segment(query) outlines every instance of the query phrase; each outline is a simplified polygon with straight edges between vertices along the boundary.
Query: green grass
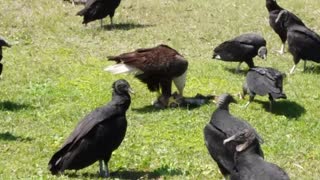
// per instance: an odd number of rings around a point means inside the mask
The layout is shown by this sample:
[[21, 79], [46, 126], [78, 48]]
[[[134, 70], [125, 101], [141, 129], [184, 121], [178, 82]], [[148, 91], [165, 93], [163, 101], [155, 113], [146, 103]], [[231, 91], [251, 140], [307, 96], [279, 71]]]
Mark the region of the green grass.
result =
[[[226, 92], [237, 94], [241, 89], [245, 74], [235, 74], [231, 72], [238, 64], [211, 60], [213, 46], [242, 33], [254, 31], [262, 34], [268, 42], [269, 55], [267, 61], [256, 59], [256, 64], [260, 66], [271, 66], [287, 73], [293, 64], [291, 54], [279, 55], [274, 51], [280, 49], [280, 38], [269, 28], [265, 0], [227, 0], [156, 0], [136, 1], [123, 0], [116, 12], [114, 19], [117, 29], [101, 29], [99, 22], [94, 22], [85, 27], [81, 24], [82, 19], [74, 15], [83, 6], [76, 6], [57, 0], [32, 0], [10, 1], [0, 0], [0, 34], [13, 44], [12, 48], [4, 50], [4, 67], [3, 78], [0, 82], [0, 155], [0, 179], [55, 179], [47, 169], [47, 164], [54, 152], [58, 149], [81, 118], [93, 109], [108, 102], [111, 97], [111, 84], [120, 77], [128, 80], [136, 92], [132, 97], [132, 103], [127, 113], [128, 121], [128, 129], [125, 139], [119, 149], [114, 152], [109, 164], [112, 172], [118, 171], [117, 177], [121, 178], [200, 179], [222, 179], [215, 163], [209, 155], [203, 141], [203, 129], [215, 108], [213, 103], [194, 109], [170, 109], [157, 111], [147, 107], [156, 95], [149, 92], [144, 84], [129, 75], [112, 75], [103, 71], [104, 67], [113, 63], [106, 60], [106, 55], [114, 55], [143, 47], [151, 47], [161, 43], [167, 44], [178, 50], [189, 62], [189, 71], [185, 90], [186, 96], [193, 96], [197, 93], [208, 94], [220, 94]], [[233, 114], [246, 120], [254, 126], [264, 139], [263, 149], [265, 153], [266, 160], [277, 164], [286, 170], [292, 179], [318, 179], [320, 175], [320, 122], [319, 64], [308, 63], [309, 71], [305, 73], [301, 72], [303, 66], [301, 62], [295, 73], [286, 79], [284, 88], [289, 100], [278, 100], [273, 114], [265, 110], [268, 97], [259, 97], [246, 109], [241, 108], [248, 100], [239, 100], [239, 104], [232, 105], [230, 110]], [[320, 26], [318, 22], [320, 3], [316, 0], [282, 0], [279, 4], [296, 13], [312, 29], [320, 34]], [[96, 177], [98, 163], [75, 173], [71, 171], [68, 176], [59, 177], [59, 179]], [[108, 17], [103, 23], [109, 24]], [[241, 69], [247, 69], [245, 64]]]

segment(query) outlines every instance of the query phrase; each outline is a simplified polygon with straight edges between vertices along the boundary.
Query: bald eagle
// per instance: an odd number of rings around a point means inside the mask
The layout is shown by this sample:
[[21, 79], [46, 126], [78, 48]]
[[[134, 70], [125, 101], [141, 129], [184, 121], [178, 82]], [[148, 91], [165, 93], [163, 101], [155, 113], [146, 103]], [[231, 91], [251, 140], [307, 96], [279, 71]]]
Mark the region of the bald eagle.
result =
[[161, 94], [158, 98], [158, 102], [153, 105], [160, 105], [160, 107], [167, 107], [169, 104], [169, 99], [172, 94], [171, 86], [173, 81], [178, 90], [180, 95], [182, 96], [185, 85], [187, 68], [188, 68], [188, 61], [180, 54], [176, 50], [166, 45], [162, 44], [155, 47], [142, 49], [138, 49], [132, 52], [124, 53], [117, 56], [109, 56], [108, 59], [112, 61], [116, 61], [117, 64], [106, 67], [105, 70], [114, 74], [125, 73], [134, 73], [136, 78], [137, 78], [147, 85], [150, 91], [156, 91], [160, 93], [161, 88]]

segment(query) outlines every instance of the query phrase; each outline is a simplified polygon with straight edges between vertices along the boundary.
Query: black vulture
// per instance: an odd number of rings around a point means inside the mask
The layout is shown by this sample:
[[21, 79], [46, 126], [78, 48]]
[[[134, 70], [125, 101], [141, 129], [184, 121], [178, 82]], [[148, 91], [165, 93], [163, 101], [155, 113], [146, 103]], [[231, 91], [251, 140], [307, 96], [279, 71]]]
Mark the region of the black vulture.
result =
[[171, 86], [173, 81], [178, 90], [180, 95], [183, 96], [183, 90], [185, 86], [186, 76], [188, 65], [188, 61], [184, 59], [184, 57], [175, 50], [170, 47], [162, 44], [152, 48], [138, 49], [132, 52], [124, 53], [117, 56], [109, 56], [108, 59], [118, 63], [115, 65], [109, 66], [104, 70], [110, 72], [114, 74], [123, 73], [134, 73], [136, 78], [147, 84], [149, 91], [157, 91], [160, 95], [160, 88], [161, 90], [161, 96], [159, 96], [158, 101], [153, 105], [161, 107], [167, 107], [170, 103], [172, 92]]
[[[221, 172], [225, 178], [232, 172], [235, 164], [233, 158], [234, 150], [223, 145], [223, 141], [229, 137], [240, 131], [244, 129], [252, 129], [255, 131], [247, 122], [231, 115], [229, 111], [229, 104], [237, 101], [229, 94], [223, 94], [218, 97], [217, 108], [213, 113], [210, 122], [206, 125], [204, 129], [204, 133], [205, 143], [209, 152], [211, 156], [216, 162]], [[258, 153], [263, 159], [263, 153], [259, 145]], [[257, 140], [262, 143], [262, 137], [261, 139], [257, 133]]]
[[243, 85], [243, 98], [247, 93], [250, 96], [249, 101], [245, 106], [246, 108], [254, 99], [255, 95], [259, 95], [263, 96], [268, 94], [269, 95], [270, 105], [270, 111], [272, 108], [272, 104], [275, 99], [281, 98], [286, 99], [286, 95], [283, 91], [283, 79], [285, 75], [279, 71], [273, 68], [267, 67], [253, 67], [255, 68], [250, 68], [247, 74], [246, 79]]
[[[282, 42], [282, 45], [280, 50], [280, 54], [282, 54], [284, 53], [285, 43], [287, 39], [287, 30], [278, 23], [276, 23], [276, 20], [280, 12], [280, 11], [284, 10], [283, 8], [278, 5], [276, 0], [266, 0], [266, 7], [269, 13], [269, 23], [272, 28], [279, 36]], [[301, 25], [304, 26], [304, 24], [301, 19], [294, 14], [288, 11], [289, 16], [291, 16], [292, 20], [296, 23]]]
[[84, 9], [83, 9], [76, 14], [83, 17], [83, 21], [82, 24], [86, 24], [92, 21], [94, 21], [98, 19], [100, 19], [101, 25], [102, 28], [103, 24], [102, 19], [109, 15], [110, 17], [110, 22], [112, 26], [113, 24], [113, 17], [116, 9], [119, 5], [121, 0], [87, 0]]
[[[106, 105], [98, 108], [93, 111], [82, 119], [60, 149], [54, 154], [49, 162], [49, 169], [53, 175], [54, 174], [62, 173], [67, 169], [74, 169], [76, 170], [84, 168], [99, 160], [100, 170], [100, 175], [105, 177], [109, 176], [108, 166], [108, 162], [110, 159], [113, 151], [118, 148], [125, 136], [127, 127], [126, 112], [130, 105], [131, 101], [129, 93], [132, 91], [127, 81], [122, 79], [114, 82], [112, 86], [113, 90], [112, 95], [112, 101]], [[105, 167], [104, 166], [103, 168], [103, 160]]]
[[266, 162], [259, 154], [260, 150], [260, 146], [256, 136], [256, 132], [251, 129], [245, 129], [238, 132], [223, 141], [224, 145], [234, 149], [234, 153], [235, 165], [234, 169], [231, 174], [230, 179], [233, 180], [289, 180], [287, 173], [278, 166], [272, 163]]
[[279, 13], [279, 14], [276, 20], [276, 22], [281, 24], [283, 27], [287, 29], [287, 36], [289, 51], [292, 54], [294, 62], [294, 66], [291, 68], [290, 73], [291, 74], [293, 73], [297, 65], [301, 59], [305, 61], [304, 64], [304, 71], [306, 67], [306, 61], [309, 60], [319, 63], [320, 63], [320, 36], [313, 31], [307, 27], [297, 23], [296, 22], [290, 15], [288, 11], [284, 10]]
[[1, 76], [3, 68], [3, 64], [1, 63], [2, 57], [3, 59], [2, 52], [2, 47], [11, 47], [11, 45], [4, 40], [4, 39], [0, 37], [0, 76]]
[[253, 58], [257, 55], [263, 59], [266, 59], [267, 55], [266, 41], [265, 40], [261, 35], [254, 33], [247, 33], [239, 36], [233, 39], [226, 41], [219, 45], [214, 49], [213, 58], [213, 59], [217, 59], [221, 60], [226, 61], [240, 62], [237, 68], [237, 73], [239, 70], [242, 62], [246, 62], [249, 67], [254, 67], [254, 65]]

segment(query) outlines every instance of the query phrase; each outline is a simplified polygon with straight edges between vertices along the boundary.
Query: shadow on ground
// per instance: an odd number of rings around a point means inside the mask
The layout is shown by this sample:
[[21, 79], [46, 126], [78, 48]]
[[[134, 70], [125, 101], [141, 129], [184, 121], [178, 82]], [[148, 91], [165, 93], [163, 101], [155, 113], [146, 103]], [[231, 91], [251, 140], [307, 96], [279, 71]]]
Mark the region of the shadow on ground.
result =
[[25, 104], [21, 104], [9, 101], [2, 101], [4, 102], [0, 102], [0, 110], [5, 111], [18, 111], [18, 110], [30, 108], [32, 106]]
[[[189, 110], [193, 110], [199, 108], [204, 105], [208, 105], [211, 103], [210, 102], [200, 105], [190, 105], [175, 107], [161, 108], [157, 108], [152, 105], [149, 105], [137, 108], [132, 108], [132, 111], [134, 111], [138, 113], [148, 113], [162, 111], [170, 110], [180, 108], [178, 109]], [[214, 104], [213, 102], [210, 104]]]
[[297, 118], [299, 117], [306, 112], [305, 108], [299, 104], [293, 101], [281, 100], [283, 101], [277, 101], [273, 104], [272, 109], [272, 111], [270, 112], [270, 105], [269, 101], [265, 101], [255, 100], [255, 102], [262, 104], [262, 105], [265, 110], [273, 114], [278, 115], [283, 115], [290, 119], [293, 118]]
[[147, 105], [145, 106], [136, 108], [132, 108], [132, 111], [135, 111], [139, 113], [145, 113], [156, 112], [164, 110], [167, 110], [168, 108], [167, 109], [163, 109], [157, 108], [152, 105]]
[[[320, 74], [320, 66], [318, 65], [309, 65], [308, 67], [308, 61], [307, 64], [305, 71], [303, 72], [306, 73], [315, 74], [313, 73], [317, 74]], [[304, 63], [303, 61], [302, 63]]]
[[165, 165], [151, 172], [147, 171], [143, 171], [127, 170], [123, 170], [121, 169], [115, 172], [111, 173], [111, 177], [114, 178], [133, 180], [134, 179], [159, 179], [163, 176], [170, 176], [183, 175], [183, 171], [180, 169], [175, 169]]
[[33, 139], [29, 137], [23, 137], [14, 135], [8, 132], [4, 132], [6, 133], [0, 133], [0, 140], [7, 141], [22, 141], [20, 142], [27, 141], [32, 141]]
[[[110, 178], [115, 179], [135, 180], [140, 179], [159, 179], [163, 176], [170, 176], [183, 175], [183, 171], [179, 169], [170, 168], [169, 166], [163, 166], [151, 172], [149, 171], [132, 170], [118, 169], [117, 171], [113, 172], [110, 173]], [[72, 173], [65, 173], [67, 174], [64, 174], [70, 178], [99, 178], [99, 176], [98, 172], [96, 173], [82, 173], [84, 174], [74, 172]]]
[[139, 28], [146, 28], [154, 26], [154, 25], [143, 24], [131, 23], [118, 23], [120, 24], [116, 24], [110, 25], [112, 24], [104, 25], [103, 28], [105, 30], [111, 31], [114, 30], [129, 30]]
[[195, 96], [191, 97], [185, 97], [180, 95], [176, 92], [174, 92], [169, 99], [169, 107], [164, 107], [166, 106], [162, 105], [166, 103], [160, 103], [159, 100], [152, 105], [145, 106], [141, 108], [132, 108], [133, 111], [136, 111], [140, 113], [146, 113], [153, 112], [161, 110], [175, 109], [176, 108], [188, 110], [192, 110], [208, 104], [213, 103], [214, 98], [215, 100], [216, 95], [211, 94], [205, 95], [198, 93]]
[[248, 68], [240, 69], [238, 73], [236, 70], [236, 68], [225, 67], [224, 69], [229, 72], [233, 74], [238, 75], [246, 76], [246, 75], [248, 71], [248, 69], [246, 69]]

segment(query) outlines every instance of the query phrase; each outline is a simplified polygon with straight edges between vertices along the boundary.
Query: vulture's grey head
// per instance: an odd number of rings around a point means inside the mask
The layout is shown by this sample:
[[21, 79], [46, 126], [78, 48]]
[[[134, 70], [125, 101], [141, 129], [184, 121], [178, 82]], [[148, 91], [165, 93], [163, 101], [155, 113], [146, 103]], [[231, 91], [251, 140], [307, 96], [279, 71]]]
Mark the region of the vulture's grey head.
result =
[[0, 37], [0, 47], [4, 46], [7, 47], [11, 47], [11, 45], [7, 43], [4, 39]]
[[256, 134], [254, 130], [252, 129], [245, 129], [241, 131], [240, 131], [228, 138], [223, 141], [223, 143], [224, 145], [232, 141], [236, 143], [236, 151], [240, 152], [244, 150], [252, 144], [256, 138]]
[[263, 59], [266, 59], [267, 57], [267, 48], [264, 46], [263, 46], [259, 48], [258, 51], [258, 56]]
[[[0, 37], [0, 61], [1, 61], [3, 56], [2, 55], [2, 47], [11, 47], [11, 45], [7, 43], [4, 39]], [[0, 73], [1, 75], [1, 71]]]
[[115, 81], [112, 86], [114, 93], [115, 93], [119, 95], [127, 94], [132, 93], [133, 93], [133, 91], [130, 86], [128, 82], [127, 81], [123, 79], [118, 79], [120, 80]]
[[221, 94], [221, 95], [217, 97], [217, 106], [220, 108], [224, 108], [228, 109], [229, 104], [232, 103], [237, 103], [237, 102], [233, 97], [233, 96], [227, 93], [223, 94]]

